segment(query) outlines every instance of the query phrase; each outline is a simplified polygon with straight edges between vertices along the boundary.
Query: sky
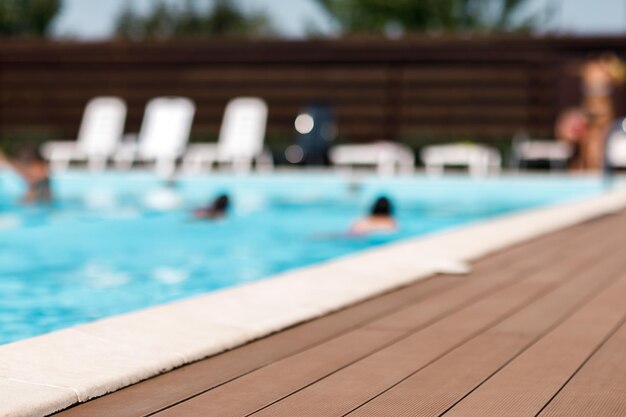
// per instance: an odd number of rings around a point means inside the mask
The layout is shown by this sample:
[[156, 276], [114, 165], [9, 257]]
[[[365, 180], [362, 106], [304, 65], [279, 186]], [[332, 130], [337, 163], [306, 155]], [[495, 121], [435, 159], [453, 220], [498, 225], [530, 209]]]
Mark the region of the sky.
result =
[[[567, 34], [626, 34], [626, 0], [528, 0], [525, 12], [536, 10], [545, 10], [547, 5], [554, 10], [545, 31]], [[139, 11], [148, 11], [157, 0], [64, 0], [63, 8], [53, 25], [53, 35], [60, 38], [69, 37], [87, 40], [96, 40], [105, 39], [113, 33], [115, 20], [127, 4]], [[278, 31], [287, 37], [298, 38], [305, 36], [309, 27], [313, 26], [323, 33], [334, 33], [335, 25], [325, 11], [312, 0], [236, 0], [244, 10], [250, 11], [254, 10], [267, 12]], [[212, 0], [203, 0], [208, 6]], [[181, 0], [167, 0], [173, 2]]]
[[[53, 35], [60, 37], [76, 37], [86, 39], [100, 39], [105, 38], [113, 33], [115, 20], [128, 4], [138, 11], [143, 12], [148, 11], [158, 0], [63, 0], [63, 8], [53, 25]], [[324, 10], [313, 0], [236, 0], [237, 4], [245, 11], [262, 11], [267, 13], [278, 30], [287, 37], [303, 37], [307, 32], [307, 27], [313, 25], [323, 32], [332, 32], [334, 26], [331, 20]], [[211, 0], [202, 0], [207, 6], [211, 4]], [[171, 3], [176, 3], [177, 0], [167, 0]]]

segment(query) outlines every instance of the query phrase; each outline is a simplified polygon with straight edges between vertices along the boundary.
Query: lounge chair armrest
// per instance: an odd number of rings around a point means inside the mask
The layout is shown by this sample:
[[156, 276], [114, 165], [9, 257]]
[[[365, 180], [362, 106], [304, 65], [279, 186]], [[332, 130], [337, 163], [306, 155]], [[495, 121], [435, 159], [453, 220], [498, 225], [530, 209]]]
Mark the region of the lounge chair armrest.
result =
[[208, 144], [192, 144], [188, 146], [184, 154], [183, 159], [187, 159], [192, 160], [206, 162], [212, 162], [217, 160], [219, 155], [217, 144]]
[[123, 140], [118, 146], [112, 158], [115, 164], [118, 169], [130, 169], [133, 163], [137, 158], [139, 147], [137, 141], [132, 139], [137, 137], [137, 135], [125, 135]]
[[45, 142], [41, 147], [41, 152], [43, 157], [48, 160], [61, 159], [71, 159], [81, 155], [80, 150], [76, 141], [71, 141], [55, 141]]
[[219, 154], [217, 144], [209, 143], [197, 143], [188, 145], [183, 157], [182, 165], [185, 172], [200, 172], [205, 166], [209, 170], [211, 169], [213, 164], [219, 160]]
[[134, 158], [134, 157], [138, 150], [138, 144], [133, 142], [126, 142], [120, 144], [117, 149], [114, 155], [114, 159]]

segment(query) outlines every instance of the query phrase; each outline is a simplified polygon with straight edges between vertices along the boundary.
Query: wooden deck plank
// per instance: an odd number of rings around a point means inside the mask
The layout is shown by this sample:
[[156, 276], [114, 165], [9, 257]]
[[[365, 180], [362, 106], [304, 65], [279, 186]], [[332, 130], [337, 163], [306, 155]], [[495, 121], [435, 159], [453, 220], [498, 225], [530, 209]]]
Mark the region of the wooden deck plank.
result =
[[[280, 359], [322, 342], [376, 318], [397, 310], [415, 301], [461, 285], [475, 285], [473, 277], [470, 281], [465, 277], [438, 276], [436, 280], [424, 280], [403, 289], [392, 292], [338, 312], [287, 330], [209, 359], [192, 364], [72, 408], [57, 414], [65, 417], [88, 416], [93, 417], [110, 416], [109, 408], [117, 409], [124, 408], [124, 416], [133, 417], [144, 416], [191, 397]], [[502, 268], [524, 265], [540, 265], [540, 259], [533, 256], [536, 251], [547, 256], [565, 252], [569, 246], [592, 236], [593, 231], [583, 225], [550, 234], [531, 242], [526, 242], [498, 252], [476, 262], [473, 275], [492, 272]]]
[[598, 417], [621, 417], [626, 415], [626, 324], [623, 324], [619, 330], [603, 345], [563, 388], [538, 416], [541, 417], [567, 417], [584, 415]]
[[619, 280], [610, 286], [588, 304], [522, 354], [444, 415], [448, 417], [463, 416], [478, 416], [482, 417], [499, 416], [515, 417], [520, 416], [535, 416], [577, 370], [594, 352], [626, 319], [626, 274], [622, 274]]
[[[254, 415], [263, 416], [287, 416], [342, 415], [410, 375], [417, 370], [485, 330], [529, 303], [546, 290], [567, 279], [569, 275], [588, 262], [578, 255], [575, 260], [563, 259], [522, 281], [491, 294], [475, 303], [448, 316], [431, 326], [414, 334], [391, 346], [314, 384]], [[600, 252], [601, 247], [588, 249], [594, 255]], [[341, 397], [334, 394], [338, 392], [342, 392]]]
[[[401, 290], [395, 291], [372, 300], [289, 329], [213, 357], [171, 371], [107, 395], [54, 414], [61, 417], [108, 417], [122, 414], [126, 417], [136, 417], [145, 416], [198, 394], [281, 359], [289, 356], [360, 326], [372, 318], [400, 308], [410, 302], [444, 290], [455, 285], [462, 277], [438, 277], [438, 280], [429, 279]], [[111, 409], [125, 411], [121, 414], [111, 413]]]
[[438, 417], [462, 399], [485, 380], [518, 355], [596, 295], [604, 288], [617, 279], [618, 273], [626, 268], [626, 259], [618, 253], [613, 255], [607, 262], [592, 264], [589, 268], [542, 297], [536, 302], [507, 319], [435, 362], [365, 404], [348, 415], [353, 416], [378, 416], [382, 415]]
[[[572, 230], [573, 235], [561, 234], [562, 240], [551, 244], [557, 245], [549, 250], [543, 250], [538, 247], [530, 253], [526, 254], [526, 258], [518, 261], [515, 265], [501, 265], [502, 270], [494, 269], [471, 275], [469, 285], [453, 288], [445, 294], [445, 303], [461, 303], [465, 300], [483, 296], [490, 291], [495, 291], [511, 283], [509, 279], [518, 280], [533, 272], [547, 267], [552, 269], [555, 258], [558, 262], [567, 261], [572, 252], [577, 252], [582, 244], [603, 235], [613, 227], [607, 221], [603, 224], [596, 227], [587, 228], [587, 233]], [[413, 323], [418, 322], [427, 312], [427, 308], [441, 308], [441, 303], [430, 303], [414, 303], [393, 313], [372, 321], [369, 325], [370, 328], [400, 329], [407, 328], [414, 328]], [[579, 263], [580, 259], [574, 258], [570, 268]], [[599, 255], [603, 254], [602, 250], [596, 250], [594, 254]], [[514, 272], [513, 274], [504, 274], [503, 271]], [[498, 285], [492, 285], [496, 280]]]
[[[359, 344], [359, 335], [368, 329], [351, 332], [295, 355], [276, 362], [209, 391], [185, 403], [156, 415], [200, 415], [225, 417], [247, 415], [267, 405], [277, 399], [288, 395], [315, 381], [376, 351], [383, 346], [373, 344], [368, 352], [361, 349], [368, 346], [350, 347]], [[414, 322], [414, 326], [427, 325], [432, 321], [444, 316], [456, 307], [456, 303], [442, 303], [437, 296], [429, 305], [440, 307], [424, 314]], [[408, 330], [369, 329], [370, 330], [384, 330], [388, 332], [386, 344], [390, 344], [402, 337]], [[242, 393], [250, 393], [243, 398], [228, 395], [233, 392]], [[258, 387], [264, 382], [272, 381], [271, 386]], [[334, 346], [339, 342], [343, 349], [338, 349]], [[324, 366], [326, 362], [333, 363], [331, 367]], [[449, 292], [444, 292], [440, 295], [446, 296]], [[345, 343], [343, 339], [350, 340], [350, 343]]]
[[[565, 259], [543, 271], [535, 273], [528, 278], [490, 294], [459, 310], [452, 306], [443, 299], [448, 293], [426, 299], [421, 303], [432, 307], [423, 309], [421, 316], [413, 316], [415, 325], [420, 324], [428, 327], [337, 372], [318, 382], [302, 378], [302, 383], [316, 383], [255, 414], [261, 416], [276, 416], [341, 415], [430, 362], [434, 359], [467, 340], [529, 303], [559, 282], [566, 281], [570, 274], [578, 270], [606, 248], [602, 246], [588, 249], [588, 256], [577, 256], [575, 260]], [[160, 416], [195, 415], [220, 400], [221, 396], [210, 391], [156, 415]], [[443, 314], [434, 307], [451, 310]], [[248, 384], [246, 391], [254, 389], [254, 384]], [[441, 319], [429, 326], [435, 319]]]
[[316, 347], [276, 362], [224, 385], [215, 388], [194, 398], [156, 414], [154, 416], [217, 416], [221, 417], [244, 416], [257, 410], [274, 401], [300, 389], [309, 382], [317, 380], [366, 356], [397, 339], [402, 331], [358, 329]]
[[[471, 278], [442, 276], [420, 282], [313, 321], [295, 327], [228, 352], [173, 371], [57, 414], [61, 416], [90, 416], [94, 417], [115, 415], [134, 416], [146, 416], [178, 403], [186, 404], [191, 397], [193, 402], [198, 398], [237, 383], [246, 386], [247, 376], [252, 381], [260, 375], [272, 375], [265, 369], [278, 370], [285, 364], [297, 364], [293, 356], [303, 357], [315, 350], [335, 352], [338, 358], [344, 354], [338, 347], [358, 343], [357, 333], [365, 331], [375, 341], [374, 335], [388, 335], [398, 334], [396, 330], [411, 331], [411, 326], [399, 329], [384, 326], [379, 322], [376, 327], [370, 324], [386, 316], [390, 316], [412, 305], [434, 299], [433, 303], [445, 303], [445, 293], [456, 294], [448, 300], [450, 308], [460, 301], [469, 299], [458, 296], [461, 286], [471, 294], [471, 287], [478, 285], [483, 286], [484, 292], [473, 290], [476, 297], [485, 296], [501, 286], [509, 276], [511, 286], [531, 271], [541, 268], [553, 257], [561, 257], [566, 264], [565, 256], [591, 239], [597, 238], [612, 228], [616, 220], [603, 219], [593, 223], [580, 225], [502, 251], [475, 262]], [[233, 413], [249, 410], [277, 399], [265, 393]], [[350, 358], [347, 354], [340, 361], [334, 362], [339, 368], [344, 362], [359, 358], [358, 352]], [[242, 397], [247, 401], [250, 395], [234, 392], [230, 394], [233, 398]], [[284, 385], [278, 397], [295, 388]], [[311, 383], [310, 377], [301, 379], [300, 383]], [[376, 342], [370, 342], [369, 348], [376, 350]], [[493, 273], [503, 269], [509, 271], [505, 274]], [[226, 407], [216, 415], [225, 416]], [[354, 330], [364, 326], [371, 330]], [[332, 366], [322, 372], [332, 372]], [[486, 285], [480, 280], [489, 281], [491, 285]], [[223, 401], [220, 406], [228, 405], [228, 401]], [[199, 415], [213, 415], [199, 411]], [[256, 388], [260, 383], [261, 379], [257, 379]], [[167, 410], [176, 410], [180, 405]], [[190, 415], [185, 413], [172, 415]], [[221, 404], [211, 404], [216, 407]]]

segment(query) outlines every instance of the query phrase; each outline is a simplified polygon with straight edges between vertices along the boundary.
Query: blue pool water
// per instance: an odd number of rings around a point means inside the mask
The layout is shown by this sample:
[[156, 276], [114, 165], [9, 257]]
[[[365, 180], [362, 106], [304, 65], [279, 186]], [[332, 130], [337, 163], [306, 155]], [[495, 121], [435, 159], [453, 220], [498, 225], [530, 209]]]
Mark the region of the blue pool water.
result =
[[[592, 196], [603, 191], [600, 181], [594, 179], [551, 177], [518, 177], [478, 180], [460, 177], [378, 179], [366, 176], [357, 181], [329, 174], [280, 174], [244, 177], [221, 175], [183, 178], [172, 188], [167, 188], [149, 174], [135, 173], [95, 175], [73, 172], [57, 176], [53, 183], [58, 200], [51, 208], [23, 207], [16, 203], [22, 190], [21, 181], [9, 172], [0, 172], [0, 343], [6, 343], [76, 324], [255, 280], [287, 270], [312, 264], [391, 241], [425, 234], [513, 211]], [[345, 231], [356, 218], [367, 211], [373, 199], [383, 192], [395, 201], [400, 231], [392, 234], [355, 238], [333, 236]], [[215, 222], [192, 220], [190, 210], [205, 203], [220, 192], [229, 192], [235, 206], [227, 219]]]

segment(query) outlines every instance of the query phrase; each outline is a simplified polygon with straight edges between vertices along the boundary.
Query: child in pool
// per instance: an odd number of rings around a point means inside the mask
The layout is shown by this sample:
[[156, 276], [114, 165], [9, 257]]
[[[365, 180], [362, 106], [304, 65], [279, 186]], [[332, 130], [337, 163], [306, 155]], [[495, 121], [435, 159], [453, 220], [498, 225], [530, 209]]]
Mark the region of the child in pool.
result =
[[27, 190], [21, 199], [21, 202], [27, 204], [35, 204], [50, 203], [52, 200], [52, 195], [48, 164], [35, 149], [24, 149], [20, 154], [18, 158], [14, 160], [9, 158], [0, 150], [0, 164], [6, 164], [21, 176], [27, 185]]
[[209, 219], [213, 220], [225, 217], [230, 204], [230, 200], [227, 194], [221, 194], [208, 206], [199, 208], [194, 210], [193, 214], [195, 218], [200, 219]]
[[393, 207], [391, 202], [386, 196], [380, 196], [375, 202], [371, 209], [370, 214], [354, 223], [350, 229], [350, 235], [360, 235], [378, 232], [392, 232], [397, 230], [397, 224], [393, 216]]

